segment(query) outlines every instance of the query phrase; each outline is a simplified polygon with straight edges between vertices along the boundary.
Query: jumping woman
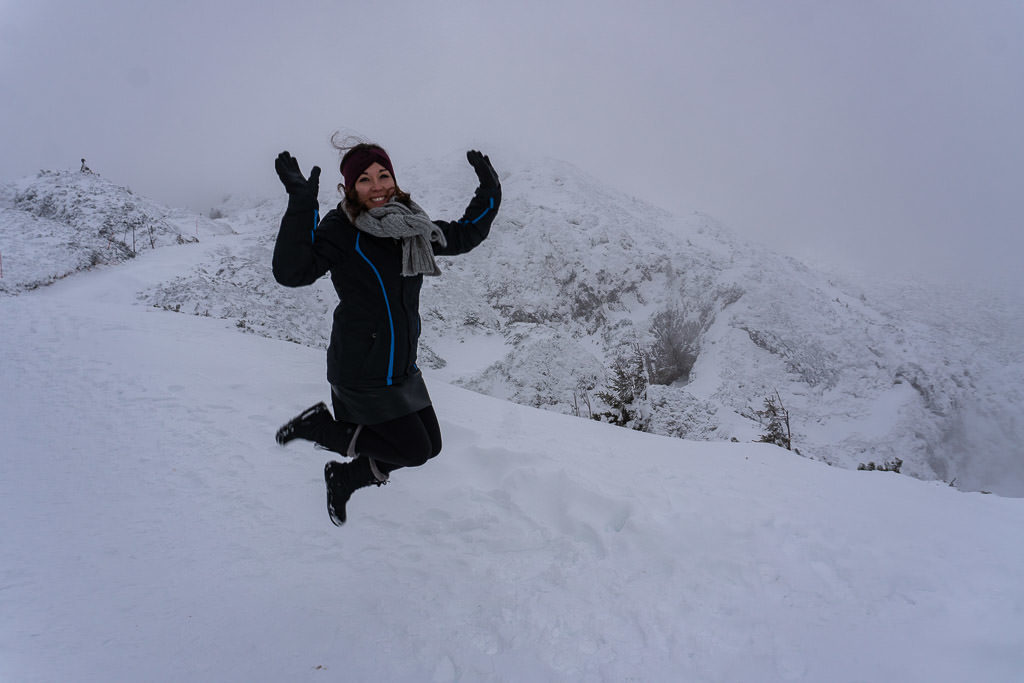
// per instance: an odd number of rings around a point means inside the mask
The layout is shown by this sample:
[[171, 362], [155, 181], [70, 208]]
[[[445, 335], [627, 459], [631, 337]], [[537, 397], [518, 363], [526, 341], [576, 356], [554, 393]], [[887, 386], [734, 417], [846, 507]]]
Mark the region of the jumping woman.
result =
[[441, 451], [441, 431], [424, 380], [416, 362], [420, 330], [419, 299], [423, 277], [442, 275], [434, 256], [465, 254], [487, 237], [501, 201], [500, 182], [486, 155], [474, 150], [466, 155], [480, 182], [460, 221], [434, 221], [398, 186], [390, 156], [377, 144], [361, 143], [351, 147], [340, 146], [343, 201], [318, 221], [319, 166], [312, 167], [308, 180], [302, 173], [297, 160], [286, 151], [279, 155], [274, 166], [290, 197], [272, 255], [274, 276], [282, 286], [309, 286], [329, 271], [340, 301], [334, 312], [331, 339], [327, 354], [327, 377], [332, 389], [333, 416], [325, 403], [317, 403], [280, 428], [275, 439], [281, 445], [302, 438], [350, 459], [343, 463], [328, 461], [324, 468], [328, 513], [338, 527], [346, 521], [346, 504], [355, 489], [386, 483], [393, 470], [422, 465]]

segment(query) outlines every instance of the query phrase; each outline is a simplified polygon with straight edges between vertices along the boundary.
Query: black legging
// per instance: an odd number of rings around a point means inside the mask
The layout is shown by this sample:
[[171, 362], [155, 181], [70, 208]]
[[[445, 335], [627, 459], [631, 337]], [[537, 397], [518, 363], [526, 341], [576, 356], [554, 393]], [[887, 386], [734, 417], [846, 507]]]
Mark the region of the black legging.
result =
[[[384, 474], [402, 467], [415, 467], [423, 464], [440, 453], [442, 445], [441, 434], [437, 418], [432, 405], [420, 410], [420, 411], [382, 423], [363, 426], [356, 443], [357, 452], [373, 459]], [[336, 406], [335, 413], [339, 412]]]

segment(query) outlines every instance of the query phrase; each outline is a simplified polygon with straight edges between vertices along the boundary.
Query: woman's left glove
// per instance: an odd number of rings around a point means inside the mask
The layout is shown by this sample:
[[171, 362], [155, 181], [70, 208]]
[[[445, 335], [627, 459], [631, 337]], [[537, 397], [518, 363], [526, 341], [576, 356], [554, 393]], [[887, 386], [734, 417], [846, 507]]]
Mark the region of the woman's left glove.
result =
[[321, 170], [317, 165], [312, 168], [308, 180], [304, 177], [299, 167], [298, 161], [285, 150], [277, 158], [275, 162], [275, 168], [280, 179], [284, 185], [289, 195], [300, 194], [305, 194], [317, 199], [319, 184], [319, 178]]
[[487, 156], [476, 150], [471, 150], [467, 152], [467, 160], [473, 167], [478, 177], [481, 187], [488, 189], [500, 189], [500, 182], [496, 173]]

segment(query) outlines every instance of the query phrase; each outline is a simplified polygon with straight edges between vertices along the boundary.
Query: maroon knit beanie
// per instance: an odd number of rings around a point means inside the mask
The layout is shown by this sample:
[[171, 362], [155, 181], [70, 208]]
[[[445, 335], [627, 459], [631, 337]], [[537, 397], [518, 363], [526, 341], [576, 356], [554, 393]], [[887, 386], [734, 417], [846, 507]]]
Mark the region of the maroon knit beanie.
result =
[[340, 169], [345, 181], [344, 183], [347, 189], [352, 189], [361, 174], [374, 163], [379, 163], [390, 172], [393, 178], [395, 174], [390, 159], [384, 149], [377, 146], [371, 146], [351, 151], [343, 161]]

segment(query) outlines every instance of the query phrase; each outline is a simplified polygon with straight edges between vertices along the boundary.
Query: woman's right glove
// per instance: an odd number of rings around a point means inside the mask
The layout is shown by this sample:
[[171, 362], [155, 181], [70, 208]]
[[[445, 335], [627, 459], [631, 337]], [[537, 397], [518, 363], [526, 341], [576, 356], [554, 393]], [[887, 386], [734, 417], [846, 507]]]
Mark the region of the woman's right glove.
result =
[[312, 167], [308, 181], [302, 174], [297, 160], [284, 150], [277, 158], [275, 162], [275, 168], [280, 179], [289, 195], [298, 195], [303, 194], [316, 199], [318, 194], [319, 184], [319, 178], [321, 170], [317, 165]]
[[500, 189], [500, 183], [498, 177], [487, 156], [476, 150], [471, 150], [467, 152], [467, 159], [474, 169], [478, 177], [481, 187], [488, 189]]

